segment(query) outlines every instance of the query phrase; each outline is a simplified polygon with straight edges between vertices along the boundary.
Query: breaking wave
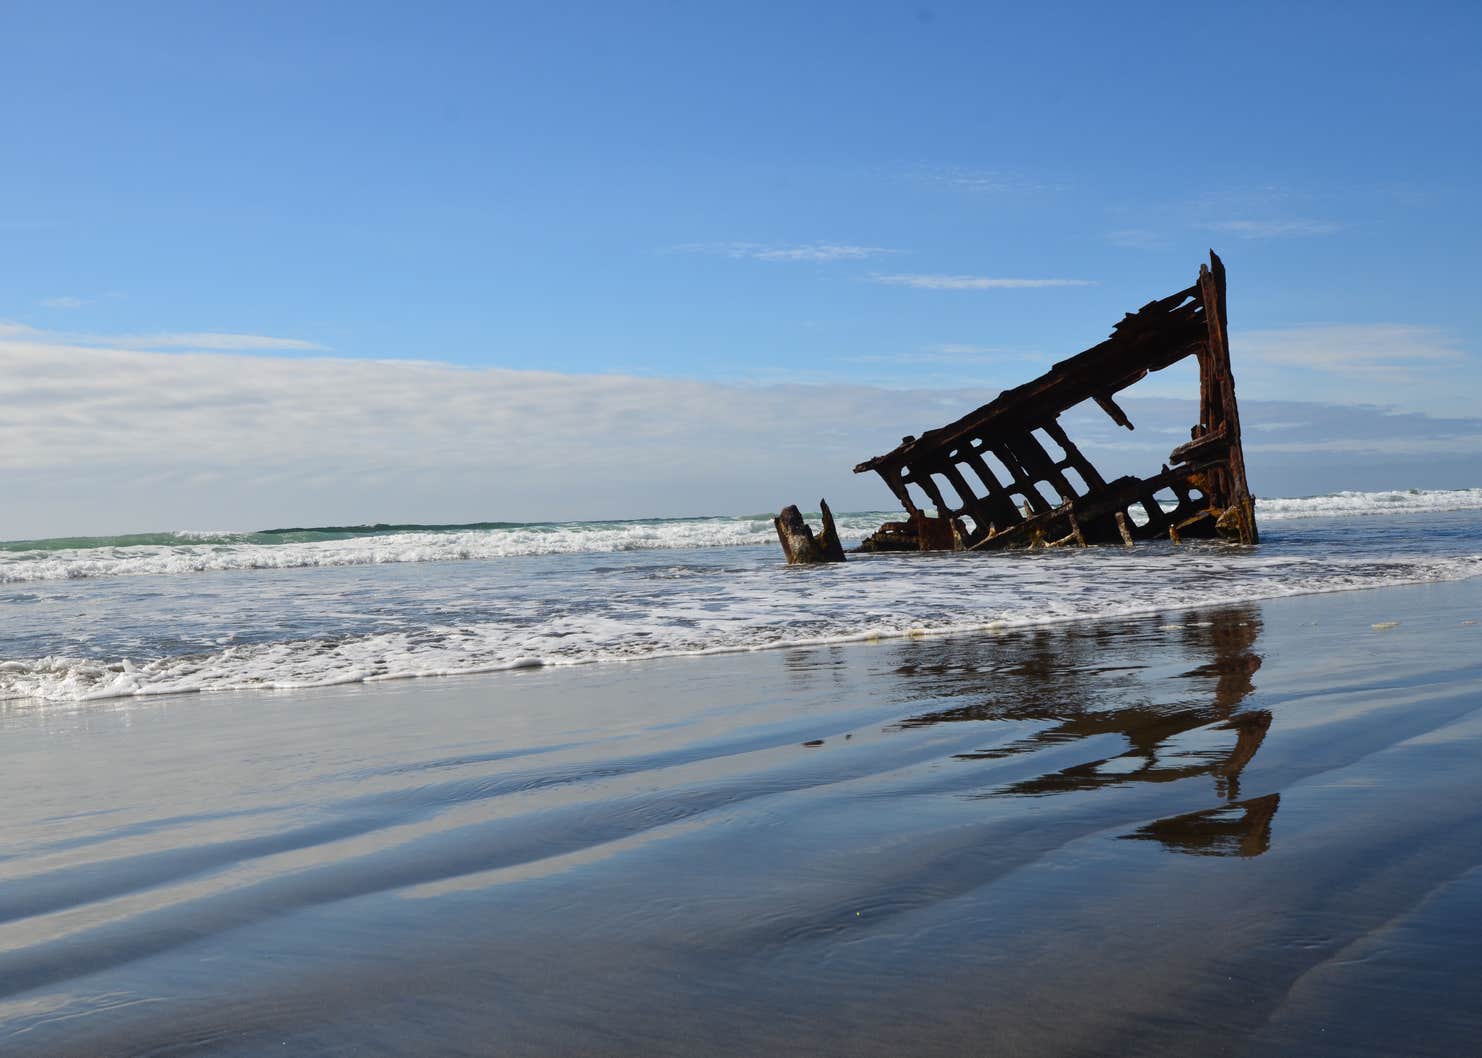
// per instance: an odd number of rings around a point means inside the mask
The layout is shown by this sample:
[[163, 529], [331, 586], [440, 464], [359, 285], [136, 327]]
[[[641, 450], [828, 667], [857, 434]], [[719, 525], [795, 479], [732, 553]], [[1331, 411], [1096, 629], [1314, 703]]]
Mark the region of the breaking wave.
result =
[[[208, 605], [197, 600], [187, 619], [161, 607], [154, 592], [120, 600], [118, 582], [91, 582], [110, 604], [106, 619], [50, 641], [87, 649], [0, 662], [0, 700], [22, 698], [69, 701], [246, 689], [280, 690], [408, 678], [796, 647], [911, 636], [933, 636], [1154, 613], [1288, 596], [1469, 578], [1482, 573], [1475, 537], [1460, 537], [1452, 554], [1333, 554], [1305, 543], [1249, 550], [1215, 543], [990, 555], [970, 561], [956, 555], [868, 556], [844, 565], [800, 570], [781, 566], [770, 554], [690, 552], [679, 561], [639, 554], [594, 567], [578, 559], [553, 559], [549, 577], [517, 578], [493, 588], [446, 566], [433, 581], [385, 570], [372, 584], [350, 570], [264, 587], [256, 580], [240, 586], [250, 599]], [[384, 602], [379, 611], [357, 613], [351, 602], [370, 594]], [[107, 629], [123, 625], [133, 639], [108, 639]]]
[[[29, 541], [0, 545], [0, 584], [99, 577], [498, 559], [528, 556], [772, 545], [777, 541], [770, 516], [544, 524], [484, 523], [466, 526], [379, 526], [276, 530], [247, 534], [186, 532], [58, 541]], [[840, 535], [857, 538], [873, 530], [890, 514], [866, 513], [839, 516]]]
[[[460, 525], [372, 525], [274, 529], [250, 533], [182, 531], [109, 537], [68, 538], [0, 543], [0, 584], [102, 577], [496, 559], [526, 556], [776, 545], [770, 514], [749, 516], [552, 523], [475, 523]], [[1467, 489], [1342, 492], [1317, 497], [1260, 499], [1257, 513], [1265, 521], [1482, 509], [1482, 488]], [[897, 513], [861, 512], [839, 515], [837, 524], [846, 544], [857, 540]]]
[[1346, 491], [1311, 497], [1259, 499], [1258, 514], [1260, 518], [1278, 520], [1300, 518], [1359, 516], [1383, 514], [1427, 513], [1451, 511], [1482, 510], [1482, 488], [1448, 490], [1403, 490], [1368, 492]]

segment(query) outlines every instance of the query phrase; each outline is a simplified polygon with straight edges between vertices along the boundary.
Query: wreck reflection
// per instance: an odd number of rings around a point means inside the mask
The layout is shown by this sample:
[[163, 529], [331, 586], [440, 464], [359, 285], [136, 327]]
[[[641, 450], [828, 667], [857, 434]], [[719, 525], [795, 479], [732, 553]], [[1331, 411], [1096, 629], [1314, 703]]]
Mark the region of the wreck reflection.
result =
[[1269, 849], [1272, 819], [1279, 805], [1280, 794], [1273, 794], [1198, 812], [1158, 820], [1122, 837], [1133, 840], [1157, 840], [1170, 850], [1198, 855], [1254, 857]]
[[[1120, 624], [1051, 632], [1047, 630], [965, 643], [898, 670], [903, 675], [937, 681], [936, 691], [959, 696], [967, 679], [989, 690], [973, 704], [915, 715], [899, 723], [901, 728], [970, 721], [1048, 722], [1023, 739], [955, 756], [961, 760], [1000, 760], [1098, 736], [1119, 736], [1126, 748], [1121, 752], [1000, 786], [982, 796], [1040, 796], [1140, 783], [1165, 783], [1208, 775], [1222, 806], [1158, 820], [1124, 837], [1159, 841], [1169, 850], [1191, 854], [1250, 857], [1266, 852], [1279, 794], [1242, 799], [1241, 775], [1264, 741], [1273, 717], [1267, 709], [1242, 709], [1262, 660], [1256, 647], [1263, 627], [1258, 608], [1234, 606], [1188, 616], [1182, 624], [1161, 628], [1150, 638], [1145, 624], [1132, 641], [1145, 643], [1146, 651], [1129, 650], [1128, 626]], [[1167, 679], [1150, 678], [1148, 668], [1179, 661]], [[1183, 671], [1188, 655], [1203, 663]], [[1173, 692], [1166, 696], [1156, 693], [1165, 685]]]

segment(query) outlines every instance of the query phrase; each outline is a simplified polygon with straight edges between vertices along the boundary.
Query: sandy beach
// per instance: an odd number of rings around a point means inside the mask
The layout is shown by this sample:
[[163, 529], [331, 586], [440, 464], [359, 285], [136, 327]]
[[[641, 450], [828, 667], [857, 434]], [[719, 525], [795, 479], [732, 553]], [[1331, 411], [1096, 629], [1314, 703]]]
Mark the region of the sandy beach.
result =
[[1482, 1029], [1482, 957], [1463, 932], [1482, 906], [1482, 579], [1000, 632], [325, 689], [1, 706], [0, 1049], [7, 1055], [312, 1054], [1462, 1054]]

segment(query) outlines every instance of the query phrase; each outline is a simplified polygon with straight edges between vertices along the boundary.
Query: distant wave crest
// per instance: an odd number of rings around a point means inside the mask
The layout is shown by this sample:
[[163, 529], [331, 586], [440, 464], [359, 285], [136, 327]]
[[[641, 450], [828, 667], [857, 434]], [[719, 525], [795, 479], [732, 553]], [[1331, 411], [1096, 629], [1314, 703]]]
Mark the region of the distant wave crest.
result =
[[[770, 515], [605, 522], [541, 523], [479, 523], [455, 526], [378, 525], [278, 529], [250, 533], [181, 531], [116, 537], [66, 538], [0, 544], [0, 584], [102, 577], [445, 561], [486, 560], [541, 555], [775, 545]], [[1473, 489], [1343, 492], [1318, 497], [1259, 499], [1257, 512], [1264, 521], [1482, 509], [1482, 487]], [[839, 515], [839, 531], [848, 541], [857, 540], [896, 513], [864, 512]]]
[[[131, 538], [112, 538], [98, 544], [53, 548], [48, 541], [29, 542], [32, 547], [0, 551], [0, 583], [137, 575], [162, 575], [218, 571], [299, 568], [421, 562], [482, 560], [541, 555], [772, 545], [776, 538], [770, 518], [750, 517], [517, 525], [495, 528], [448, 528], [376, 527], [366, 530], [293, 530], [251, 534], [217, 534], [209, 540], [196, 533], [154, 534]], [[840, 534], [858, 536], [874, 529], [887, 514], [859, 514], [840, 517]], [[319, 539], [274, 539], [277, 535], [297, 536], [319, 534]]]
[[1261, 518], [1278, 520], [1298, 518], [1357, 516], [1473, 510], [1482, 509], [1482, 488], [1449, 490], [1400, 490], [1371, 492], [1345, 491], [1314, 497], [1259, 499], [1258, 514]]

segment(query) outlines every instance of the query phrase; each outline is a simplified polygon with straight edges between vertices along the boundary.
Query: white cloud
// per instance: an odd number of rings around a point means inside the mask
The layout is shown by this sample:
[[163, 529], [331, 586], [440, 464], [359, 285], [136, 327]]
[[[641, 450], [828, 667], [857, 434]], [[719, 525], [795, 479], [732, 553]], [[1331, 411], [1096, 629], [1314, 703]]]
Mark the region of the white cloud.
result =
[[1341, 229], [1341, 225], [1331, 222], [1307, 219], [1265, 220], [1239, 219], [1210, 223], [1204, 226], [1211, 230], [1224, 232], [1248, 239], [1312, 236], [1333, 234]]
[[1108, 232], [1106, 238], [1114, 245], [1132, 249], [1154, 250], [1168, 247], [1171, 243], [1167, 237], [1153, 230], [1144, 228], [1124, 228]]
[[1258, 398], [1285, 399], [1298, 395], [1344, 404], [1368, 404], [1433, 414], [1467, 416], [1476, 410], [1475, 394], [1482, 383], [1482, 360], [1444, 329], [1414, 324], [1381, 323], [1375, 324], [1316, 325], [1231, 331], [1231, 350], [1242, 391]]
[[1125, 204], [1114, 211], [1116, 228], [1106, 233], [1109, 243], [1135, 249], [1161, 249], [1176, 243], [1180, 232], [1215, 232], [1236, 238], [1251, 240], [1327, 236], [1342, 231], [1348, 225], [1319, 216], [1332, 205], [1332, 195], [1273, 185], [1255, 185], [1202, 191], [1190, 197]]
[[683, 244], [672, 248], [674, 252], [715, 254], [739, 259], [792, 262], [827, 262], [866, 259], [902, 252], [886, 248], [851, 244], [817, 243], [793, 246], [778, 246], [741, 242]]
[[[1371, 405], [1346, 405], [1307, 401], [1243, 399], [1239, 402], [1247, 461], [1259, 466], [1266, 495], [1292, 495], [1291, 487], [1277, 484], [1294, 462], [1309, 470], [1314, 462], [1330, 473], [1341, 473], [1354, 480], [1364, 479], [1364, 459], [1416, 459], [1424, 457], [1448, 457], [1469, 462], [1482, 435], [1482, 420], [1477, 417], [1440, 418]], [[1197, 416], [1197, 402], [1191, 399], [1123, 397], [1117, 398], [1138, 428], [1131, 433], [1113, 424], [1099, 409], [1085, 404], [1064, 416], [1064, 424], [1086, 454], [1099, 464], [1106, 453], [1139, 453], [1137, 465], [1166, 458], [1168, 451], [1187, 436], [1187, 429]], [[1481, 484], [1474, 471], [1466, 477], [1437, 483], [1448, 487]], [[1381, 483], [1350, 485], [1331, 484], [1327, 487], [1390, 487]], [[1397, 487], [1416, 483], [1392, 482]]]
[[945, 355], [969, 355], [1006, 352], [1004, 348], [957, 343], [945, 343], [933, 347], [932, 351]]
[[1454, 364], [1465, 359], [1465, 353], [1451, 335], [1435, 327], [1386, 323], [1363, 325], [1319, 325], [1239, 331], [1232, 334], [1232, 347], [1238, 347], [1241, 355], [1269, 364], [1308, 369], [1347, 377], [1377, 380], [1410, 380], [1437, 364]]
[[262, 357], [233, 352], [165, 352], [81, 345], [14, 328], [0, 338], [0, 468], [6, 482], [3, 538], [151, 528], [354, 522], [372, 520], [455, 521], [762, 511], [825, 494], [857, 509], [889, 501], [883, 487], [848, 473], [857, 460], [891, 448], [905, 431], [950, 418], [950, 409], [987, 400], [989, 393], [888, 390], [864, 386], [732, 385], [684, 380], [468, 368], [428, 362]]
[[1096, 286], [1094, 281], [1075, 279], [1053, 278], [1001, 278], [964, 275], [920, 274], [872, 274], [871, 279], [878, 283], [921, 289], [947, 290], [1026, 289], [1038, 288]]
[[89, 303], [87, 299], [74, 296], [60, 296], [43, 299], [40, 303], [41, 307], [67, 310], [80, 308]]
[[919, 166], [913, 173], [924, 182], [974, 194], [1021, 194], [1064, 190], [1059, 186], [1031, 179], [1021, 174], [995, 169], [978, 169], [960, 166]]
[[973, 365], [996, 364], [1008, 361], [1042, 360], [1043, 354], [1022, 351], [1006, 347], [983, 346], [959, 343], [945, 343], [921, 349], [891, 354], [865, 354], [837, 357], [836, 362], [849, 363], [913, 365], [932, 364], [950, 364]]
[[135, 335], [102, 335], [76, 332], [44, 331], [17, 322], [0, 320], [0, 340], [29, 337], [46, 345], [148, 350], [189, 350], [223, 352], [328, 352], [328, 346], [302, 339], [246, 334], [214, 332], [169, 332]]
[[0, 339], [0, 427], [14, 442], [0, 450], [0, 464], [12, 469], [134, 459], [255, 465], [318, 462], [388, 466], [485, 465], [519, 451], [521, 462], [554, 470], [575, 455], [597, 464], [619, 464], [650, 446], [694, 433], [769, 430], [782, 426], [782, 417], [766, 410], [765, 389], [678, 380], [465, 368], [431, 362], [256, 358], [228, 353], [166, 353], [62, 345], [21, 339]]
[[[0, 459], [6, 492], [0, 535], [9, 538], [167, 528], [259, 528], [268, 524], [338, 524], [369, 521], [524, 520], [765, 511], [826, 496], [840, 510], [892, 505], [879, 480], [849, 473], [854, 463], [892, 448], [900, 438], [949, 421], [993, 396], [989, 388], [893, 389], [862, 385], [736, 385], [675, 379], [465, 368], [430, 362], [253, 356], [244, 351], [160, 351], [80, 344], [15, 324], [0, 325]], [[1241, 403], [1265, 494], [1294, 494], [1272, 468], [1312, 466], [1300, 453], [1330, 453], [1328, 466], [1365, 468], [1349, 451], [1472, 461], [1482, 421], [1387, 415], [1371, 409], [1255, 401]], [[1109, 475], [1157, 466], [1193, 418], [1193, 402], [1155, 401], [1128, 408], [1140, 428], [1130, 435], [1094, 411], [1083, 440], [1093, 459], [1103, 436], [1111, 453], [1102, 469]], [[1422, 482], [1377, 480], [1374, 488]], [[1282, 427], [1257, 435], [1263, 421]], [[1341, 480], [1330, 487], [1367, 487]]]
[[129, 348], [150, 349], [160, 348], [223, 351], [324, 351], [327, 347], [321, 344], [301, 339], [232, 333], [199, 332], [195, 333], [165, 333], [92, 339], [88, 344], [95, 342]]
[[1272, 453], [1310, 455], [1318, 453], [1357, 456], [1408, 456], [1451, 455], [1476, 449], [1482, 442], [1482, 433], [1474, 429], [1471, 433], [1455, 433], [1426, 437], [1396, 437], [1374, 436], [1344, 437], [1325, 440], [1305, 440], [1286, 442], [1246, 442], [1244, 446], [1248, 453]]

